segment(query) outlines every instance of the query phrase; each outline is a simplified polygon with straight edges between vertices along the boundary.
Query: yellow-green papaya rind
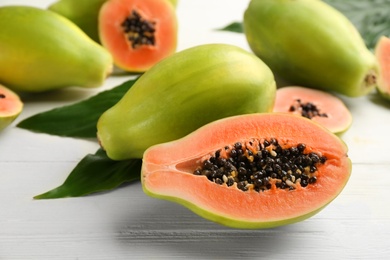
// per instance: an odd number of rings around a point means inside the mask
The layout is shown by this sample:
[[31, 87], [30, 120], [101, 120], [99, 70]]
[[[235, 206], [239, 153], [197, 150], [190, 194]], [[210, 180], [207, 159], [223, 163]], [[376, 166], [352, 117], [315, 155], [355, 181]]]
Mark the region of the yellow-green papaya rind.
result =
[[48, 9], [61, 15], [65, 17], [70, 20], [83, 30], [90, 38], [97, 42], [100, 42], [99, 38], [98, 27], [98, 17], [101, 6], [108, 0], [60, 0], [55, 2], [48, 7]]
[[352, 97], [361, 96], [370, 92], [375, 87], [379, 69], [373, 53], [368, 50], [361, 36], [356, 29], [346, 17], [334, 8], [319, 0], [252, 0], [244, 14], [244, 31], [251, 49], [272, 69], [276, 76], [280, 77], [293, 84], [333, 91]]
[[175, 8], [176, 6], [177, 8], [178, 2], [178, 0], [169, 0]]
[[0, 131], [1, 131], [10, 125], [20, 114], [20, 113], [16, 114], [15, 114], [11, 116], [8, 116], [4, 117], [0, 115]]
[[5, 6], [0, 8], [0, 82], [15, 91], [40, 92], [69, 86], [94, 87], [102, 85], [107, 76], [111, 72], [113, 65], [111, 54], [101, 46], [92, 40], [80, 29], [69, 20], [51, 11], [28, 6]]
[[322, 207], [315, 210], [309, 213], [293, 218], [289, 219], [277, 220], [272, 220], [265, 222], [261, 222], [249, 221], [231, 218], [227, 216], [223, 216], [207, 210], [185, 200], [177, 197], [165, 196], [159, 195], [161, 194], [156, 194], [146, 189], [143, 184], [143, 189], [144, 193], [151, 197], [164, 200], [170, 201], [182, 205], [201, 217], [214, 222], [231, 228], [248, 229], [264, 229], [287, 225], [296, 223], [307, 219], [313, 216], [319, 212], [327, 206], [331, 201], [327, 204]]
[[[65, 17], [70, 20], [83, 30], [89, 37], [95, 41], [100, 43], [98, 24], [99, 11], [102, 6], [107, 0], [59, 0], [49, 5], [48, 9], [61, 15]], [[178, 0], [169, 0], [176, 8]]]
[[0, 115], [0, 131], [1, 131], [13, 123], [18, 116], [19, 116], [22, 111], [21, 109], [20, 112], [11, 116], [8, 116], [4, 117]]
[[15, 93], [9, 89], [2, 85], [0, 85], [0, 96], [1, 94], [0, 101], [0, 131], [9, 126], [21, 113], [23, 109], [24, 105], [19, 96]]
[[111, 159], [120, 160], [131, 158], [142, 158], [143, 152], [150, 146], [180, 138], [193, 131], [203, 125], [218, 119], [234, 115], [272, 111], [276, 93], [276, 85], [272, 71], [256, 56], [238, 47], [224, 44], [204, 44], [176, 53], [158, 63], [139, 78], [133, 86], [115, 106], [105, 112], [100, 118], [97, 125], [99, 142]]

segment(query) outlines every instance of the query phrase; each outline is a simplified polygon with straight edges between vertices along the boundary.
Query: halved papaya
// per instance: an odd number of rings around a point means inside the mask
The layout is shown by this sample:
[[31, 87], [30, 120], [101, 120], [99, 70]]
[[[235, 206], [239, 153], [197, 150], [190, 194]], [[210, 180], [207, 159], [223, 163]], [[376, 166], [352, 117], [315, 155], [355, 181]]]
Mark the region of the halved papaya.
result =
[[[98, 26], [98, 19], [99, 11], [102, 5], [109, 0], [57, 0], [48, 6], [48, 9], [61, 15], [69, 19], [84, 31], [89, 37], [95, 41], [100, 43], [99, 37]], [[169, 0], [175, 8], [179, 2], [177, 0]]]
[[302, 116], [310, 119], [324, 126], [332, 132], [338, 134], [345, 132], [352, 124], [352, 116], [349, 110], [341, 99], [334, 95], [324, 91], [297, 86], [286, 86], [288, 87], [279, 88], [277, 91], [275, 103], [273, 111], [276, 112], [284, 112]]
[[110, 0], [103, 4], [99, 12], [99, 35], [102, 45], [111, 52], [115, 64], [120, 68], [126, 71], [135, 72], [143, 72], [147, 70], [159, 61], [168, 56], [176, 51], [177, 43], [177, 19], [175, 9], [171, 2], [167, 0]]
[[381, 96], [382, 96], [386, 99], [390, 100], [390, 45], [390, 38], [386, 37], [387, 36], [382, 36], [377, 43], [376, 47], [375, 48], [375, 55], [378, 61], [380, 66], [380, 70], [379, 77], [377, 83], [377, 89]]
[[0, 130], [2, 130], [13, 122], [19, 115], [22, 111], [23, 107], [23, 103], [18, 95], [9, 89], [1, 85], [0, 86]]
[[144, 192], [153, 197], [165, 199], [182, 204], [202, 217], [230, 227], [241, 228], [267, 228], [294, 223], [312, 216], [329, 204], [342, 191], [348, 180], [351, 172], [351, 162], [347, 155], [348, 148], [338, 137], [320, 125], [306, 118], [283, 113], [260, 113], [234, 116], [209, 123], [183, 138], [170, 142], [153, 146], [144, 152], [141, 179]]

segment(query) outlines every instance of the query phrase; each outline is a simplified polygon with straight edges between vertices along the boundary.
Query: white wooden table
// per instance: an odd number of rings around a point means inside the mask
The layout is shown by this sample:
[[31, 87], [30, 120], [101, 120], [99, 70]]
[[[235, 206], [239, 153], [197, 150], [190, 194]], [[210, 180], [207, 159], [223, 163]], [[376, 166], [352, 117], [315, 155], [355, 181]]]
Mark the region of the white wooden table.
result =
[[[33, 200], [32, 197], [60, 185], [79, 161], [88, 153], [94, 153], [98, 147], [96, 141], [67, 138], [34, 133], [14, 127], [16, 123], [36, 113], [79, 101], [98, 92], [120, 84], [129, 77], [110, 77], [102, 87], [93, 91], [75, 88], [35, 96], [25, 101], [25, 109], [15, 123], [0, 134], [0, 259], [198, 259], [390, 259], [390, 103], [383, 102], [374, 94], [359, 98], [344, 98], [354, 117], [353, 125], [343, 137], [350, 150], [349, 155], [353, 163], [352, 175], [344, 191], [325, 209], [310, 219], [296, 224], [268, 230], [241, 230], [231, 229], [206, 221], [179, 205], [150, 198], [143, 193], [139, 182], [126, 185], [111, 192], [84, 197], [53, 200]], [[181, 0], [177, 10], [180, 22], [179, 37], [179, 50], [204, 43], [219, 42], [234, 44], [249, 50], [245, 38], [242, 34], [214, 31], [234, 21], [241, 21], [243, 12], [249, 1], [197, 0]], [[23, 4], [45, 7], [53, 1], [1, 0], [0, 5]]]

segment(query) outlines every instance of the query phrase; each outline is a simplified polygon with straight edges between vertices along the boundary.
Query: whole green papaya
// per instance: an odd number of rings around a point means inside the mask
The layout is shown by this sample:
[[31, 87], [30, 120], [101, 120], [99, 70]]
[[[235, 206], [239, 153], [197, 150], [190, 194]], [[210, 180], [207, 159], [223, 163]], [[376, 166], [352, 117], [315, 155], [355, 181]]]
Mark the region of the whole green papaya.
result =
[[150, 146], [180, 138], [211, 121], [234, 115], [272, 111], [275, 99], [276, 85], [272, 71], [255, 55], [235, 46], [223, 44], [206, 44], [187, 49], [174, 54], [158, 63], [141, 76], [117, 104], [102, 114], [97, 123], [97, 136], [101, 145], [111, 159], [120, 160], [131, 158], [141, 158], [145, 150]]
[[113, 65], [112, 56], [107, 50], [92, 40], [80, 29], [69, 20], [51, 11], [28, 6], [2, 6], [0, 11], [0, 82], [10, 88], [17, 91], [38, 92], [50, 90], [68, 86], [93, 87], [100, 86], [111, 72]]
[[368, 50], [361, 36], [351, 22], [341, 13], [329, 5], [319, 0], [252, 0], [244, 13], [244, 31], [251, 49], [272, 69], [276, 76], [281, 78], [292, 84], [323, 89], [340, 93], [349, 96], [359, 96], [367, 94], [375, 87], [379, 69], [373, 53]]
[[[100, 42], [99, 35], [98, 22], [98, 18], [100, 9], [104, 3], [109, 0], [59, 0], [49, 5], [48, 9], [61, 15], [67, 18], [73, 22], [78, 26], [90, 37], [97, 42]], [[177, 4], [177, 0], [169, 0], [176, 8]]]
[[69, 19], [78, 26], [91, 38], [96, 42], [100, 42], [99, 38], [98, 27], [98, 17], [101, 6], [108, 0], [60, 0], [51, 4], [48, 9], [61, 15]]

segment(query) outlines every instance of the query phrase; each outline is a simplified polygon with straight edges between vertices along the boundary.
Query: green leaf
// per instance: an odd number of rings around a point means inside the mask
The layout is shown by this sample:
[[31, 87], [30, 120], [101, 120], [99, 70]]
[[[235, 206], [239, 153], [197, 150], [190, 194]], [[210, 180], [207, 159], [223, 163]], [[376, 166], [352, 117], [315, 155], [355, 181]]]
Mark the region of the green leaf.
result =
[[89, 154], [82, 159], [73, 170], [62, 185], [45, 193], [35, 196], [34, 199], [50, 199], [72, 197], [84, 196], [92, 193], [111, 190], [124, 183], [139, 180], [142, 161], [141, 159], [134, 159], [123, 161], [114, 161], [108, 158], [105, 152], [101, 148], [94, 154]]
[[136, 79], [127, 81], [120, 85], [112, 89], [100, 93], [90, 98], [71, 105], [57, 108], [37, 114], [20, 122], [17, 126], [34, 132], [46, 133], [48, 134], [69, 137], [94, 138], [97, 132], [96, 125], [101, 114], [111, 107], [116, 104], [134, 83]]
[[[390, 37], [390, 0], [323, 0], [340, 11], [353, 23], [362, 36], [366, 44], [369, 49], [374, 49], [375, 46], [378, 40], [382, 35]], [[243, 27], [241, 22], [234, 22], [219, 30], [243, 33]]]
[[239, 33], [243, 33], [243, 26], [241, 22], [234, 22], [220, 29], [217, 30], [221, 31], [226, 31]]

